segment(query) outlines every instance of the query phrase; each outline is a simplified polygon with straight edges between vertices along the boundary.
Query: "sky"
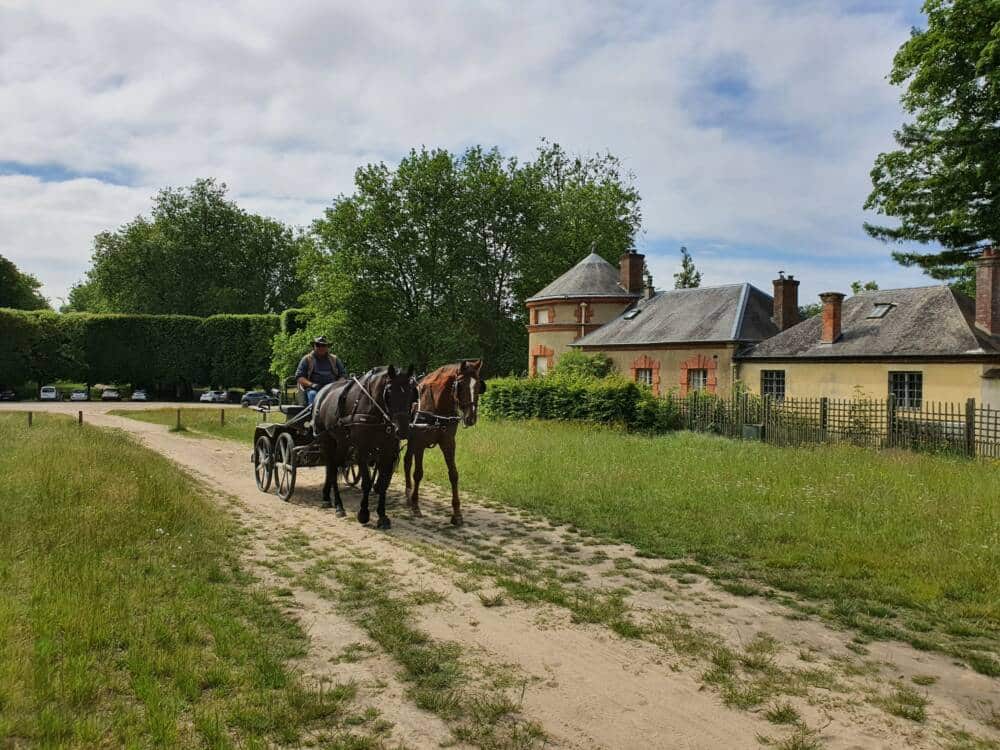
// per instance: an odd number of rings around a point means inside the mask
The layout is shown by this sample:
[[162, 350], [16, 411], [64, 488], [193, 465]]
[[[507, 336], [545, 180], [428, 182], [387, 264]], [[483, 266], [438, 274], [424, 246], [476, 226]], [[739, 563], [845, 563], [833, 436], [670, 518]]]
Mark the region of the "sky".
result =
[[338, 195], [351, 193], [355, 168], [371, 162], [395, 163], [415, 145], [460, 150], [472, 144], [497, 145], [505, 153], [531, 159], [543, 137], [575, 153], [612, 152], [633, 173], [642, 197], [643, 230], [637, 240], [659, 287], [671, 287], [681, 244], [689, 249], [707, 285], [748, 281], [769, 292], [778, 269], [799, 277], [802, 303], [827, 290], [847, 291], [851, 280], [875, 280], [884, 288], [934, 283], [890, 260], [891, 247], [867, 237], [862, 228], [875, 155], [892, 147], [892, 133], [904, 120], [897, 89], [886, 82], [893, 55], [913, 27], [923, 25], [919, 0], [603, 0], [347, 2], [59, 2], [3, 0], [0, 14], [0, 253], [43, 281], [43, 292], [57, 306], [88, 268], [94, 235], [149, 212], [152, 197], [161, 187], [189, 185], [199, 177], [218, 177], [241, 206], [304, 228]]

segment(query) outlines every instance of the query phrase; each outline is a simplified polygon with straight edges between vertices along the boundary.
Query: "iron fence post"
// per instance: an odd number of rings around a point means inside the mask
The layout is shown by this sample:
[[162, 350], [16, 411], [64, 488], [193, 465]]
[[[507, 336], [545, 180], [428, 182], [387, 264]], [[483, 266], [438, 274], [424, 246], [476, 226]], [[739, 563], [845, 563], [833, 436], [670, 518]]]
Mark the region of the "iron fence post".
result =
[[976, 410], [976, 402], [974, 398], [970, 398], [966, 400], [965, 411], [965, 452], [968, 457], [974, 458], [976, 454], [976, 428], [975, 424]]
[[820, 429], [823, 437], [825, 440], [828, 427], [828, 411], [829, 401], [828, 397], [821, 397], [820, 402]]
[[891, 395], [887, 398], [886, 405], [886, 418], [887, 440], [887, 447], [894, 447], [896, 443], [896, 401], [895, 396]]

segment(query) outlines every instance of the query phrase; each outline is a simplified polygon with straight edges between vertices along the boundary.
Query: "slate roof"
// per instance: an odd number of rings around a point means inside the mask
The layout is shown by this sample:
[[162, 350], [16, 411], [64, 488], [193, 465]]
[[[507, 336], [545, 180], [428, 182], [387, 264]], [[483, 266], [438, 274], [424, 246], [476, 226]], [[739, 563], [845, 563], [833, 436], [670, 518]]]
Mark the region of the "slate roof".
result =
[[527, 300], [529, 302], [563, 298], [592, 297], [613, 298], [626, 300], [637, 299], [640, 295], [628, 293], [619, 283], [619, 270], [594, 251], [577, 264]]
[[[810, 318], [758, 344], [740, 358], [747, 359], [784, 358], [805, 358], [933, 356], [961, 357], [1000, 353], [1000, 337], [990, 336], [975, 326], [975, 301], [945, 286], [863, 292], [845, 300], [842, 309], [842, 337], [832, 344], [821, 344], [822, 316]], [[883, 318], [868, 318], [877, 303], [891, 303], [892, 307]]]
[[638, 346], [669, 343], [700, 342], [756, 342], [775, 334], [778, 330], [771, 318], [773, 310], [773, 298], [748, 283], [722, 286], [662, 291], [647, 300], [643, 299], [631, 310], [639, 310], [632, 318], [629, 311], [573, 343], [573, 346]]

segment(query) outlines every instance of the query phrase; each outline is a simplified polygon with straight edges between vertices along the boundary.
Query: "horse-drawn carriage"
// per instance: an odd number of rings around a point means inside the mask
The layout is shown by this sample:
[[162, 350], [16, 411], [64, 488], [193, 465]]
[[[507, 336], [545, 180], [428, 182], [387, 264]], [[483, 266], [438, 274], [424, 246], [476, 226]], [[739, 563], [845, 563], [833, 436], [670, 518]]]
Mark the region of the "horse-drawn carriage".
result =
[[[385, 492], [398, 458], [402, 441], [406, 441], [405, 471], [408, 500], [414, 515], [420, 515], [418, 492], [423, 473], [423, 455], [426, 448], [439, 446], [444, 456], [452, 486], [452, 524], [462, 523], [457, 487], [458, 475], [455, 465], [455, 432], [459, 424], [474, 425], [477, 418], [479, 395], [486, 389], [480, 374], [481, 360], [465, 360], [457, 364], [441, 367], [420, 380], [393, 367], [377, 368], [359, 377], [347, 378], [327, 386], [317, 395], [314, 406], [305, 406], [300, 392], [297, 404], [284, 405], [284, 388], [278, 408], [286, 416], [286, 422], [264, 422], [256, 427], [251, 459], [258, 489], [267, 493], [273, 485], [276, 495], [285, 502], [293, 496], [298, 468], [325, 466], [327, 471], [323, 492], [324, 507], [336, 507], [338, 515], [344, 515], [337, 478], [354, 487], [361, 483], [363, 496], [357, 519], [367, 524], [369, 492], [374, 488], [378, 494], [379, 527], [390, 527], [385, 512]], [[266, 413], [270, 407], [261, 404], [256, 410]], [[335, 504], [331, 501], [331, 487], [335, 497]]]

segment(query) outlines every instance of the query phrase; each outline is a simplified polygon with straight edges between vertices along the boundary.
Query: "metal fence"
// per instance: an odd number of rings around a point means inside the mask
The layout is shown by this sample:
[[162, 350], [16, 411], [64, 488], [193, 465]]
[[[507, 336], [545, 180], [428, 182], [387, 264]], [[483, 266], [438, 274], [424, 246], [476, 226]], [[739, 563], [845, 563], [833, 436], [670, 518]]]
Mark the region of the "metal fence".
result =
[[871, 448], [896, 448], [966, 456], [1000, 459], [1000, 410], [977, 404], [974, 398], [962, 403], [924, 402], [918, 407], [900, 406], [894, 397], [882, 399], [787, 398], [779, 400], [742, 392], [724, 398], [696, 392], [684, 398], [672, 398], [684, 429], [712, 432], [734, 438], [759, 439], [774, 445], [787, 446], [827, 443], [844, 443]]

